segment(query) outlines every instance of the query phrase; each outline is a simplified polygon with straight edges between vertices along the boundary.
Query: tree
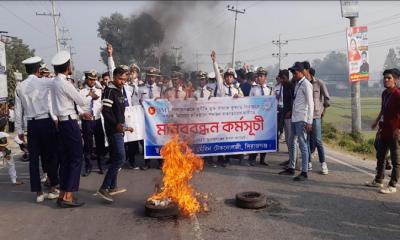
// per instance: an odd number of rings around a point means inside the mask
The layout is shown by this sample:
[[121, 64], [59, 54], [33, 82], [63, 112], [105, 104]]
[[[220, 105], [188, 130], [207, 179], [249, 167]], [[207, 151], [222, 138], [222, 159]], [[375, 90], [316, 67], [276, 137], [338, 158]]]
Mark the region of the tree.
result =
[[10, 98], [14, 98], [15, 92], [16, 82], [14, 74], [17, 70], [23, 74], [23, 78], [27, 78], [27, 74], [25, 70], [25, 66], [21, 62], [26, 59], [35, 55], [35, 50], [29, 48], [29, 46], [23, 43], [22, 39], [16, 38], [12, 38], [8, 43], [7, 41], [5, 46], [6, 52], [7, 74], [8, 96]]
[[315, 70], [317, 75], [323, 79], [327, 81], [348, 82], [348, 66], [346, 54], [341, 52], [337, 52], [333, 51], [327, 55], [322, 59], [316, 59], [312, 61], [312, 65]]
[[400, 63], [400, 59], [398, 58], [394, 48], [390, 48], [388, 53], [386, 57], [386, 59], [384, 65], [384, 69], [397, 68], [399, 68]]

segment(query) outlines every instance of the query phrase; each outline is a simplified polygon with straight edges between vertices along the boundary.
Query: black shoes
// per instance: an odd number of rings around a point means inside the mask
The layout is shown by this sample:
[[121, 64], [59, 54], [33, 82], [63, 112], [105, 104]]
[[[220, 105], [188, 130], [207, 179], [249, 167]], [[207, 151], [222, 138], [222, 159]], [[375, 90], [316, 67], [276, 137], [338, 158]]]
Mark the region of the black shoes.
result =
[[108, 202], [111, 203], [114, 201], [112, 197], [108, 191], [106, 190], [108, 189], [99, 189], [99, 191], [97, 193], [98, 195]]
[[261, 160], [260, 165], [269, 166], [269, 164], [264, 161], [262, 161]]
[[303, 172], [297, 176], [294, 178], [293, 177], [293, 181], [298, 181], [298, 182], [302, 181], [306, 181], [308, 178], [308, 177], [307, 173], [303, 173]]
[[86, 177], [90, 175], [91, 171], [91, 169], [85, 169], [85, 172], [81, 175], [84, 177]]
[[291, 162], [288, 160], [279, 164], [281, 166], [286, 166]]
[[279, 172], [279, 175], [286, 175], [291, 176], [295, 175], [295, 170], [290, 168], [287, 169], [283, 171]]
[[82, 202], [78, 202], [77, 200], [70, 201], [72, 202], [68, 201], [65, 201], [61, 199], [58, 199], [57, 202], [58, 207], [63, 208], [75, 208], [83, 206], [86, 203]]
[[142, 166], [141, 165], [140, 170], [148, 170], [149, 168], [149, 166], [145, 165], [146, 166]]

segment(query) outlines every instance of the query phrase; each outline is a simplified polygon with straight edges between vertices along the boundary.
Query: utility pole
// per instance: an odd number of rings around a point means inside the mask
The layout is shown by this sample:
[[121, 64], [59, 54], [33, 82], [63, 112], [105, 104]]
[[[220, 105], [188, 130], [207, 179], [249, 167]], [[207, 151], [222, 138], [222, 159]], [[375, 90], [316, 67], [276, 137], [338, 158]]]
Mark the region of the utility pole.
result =
[[227, 8], [228, 11], [231, 11], [235, 13], [234, 31], [233, 40], [232, 58], [232, 68], [235, 68], [235, 56], [236, 38], [237, 20], [237, 18], [238, 13], [244, 14], [245, 13], [245, 9], [241, 10], [237, 9], [237, 3], [239, 1], [236, 1], [236, 7], [228, 5]]
[[175, 65], [178, 66], [178, 52], [181, 48], [182, 50], [182, 47], [172, 47], [173, 50], [175, 50]]
[[57, 52], [61, 51], [60, 50], [60, 44], [58, 28], [57, 23], [58, 23], [58, 19], [55, 18], [61, 16], [60, 13], [56, 14], [55, 11], [55, 2], [53, 0], [51, 1], [52, 5], [52, 12], [50, 13], [40, 13], [36, 12], [36, 15], [39, 16], [48, 16], [52, 17], [53, 21], [55, 36]]
[[288, 53], [282, 53], [282, 46], [288, 44], [288, 41], [286, 40], [281, 40], [281, 34], [279, 34], [278, 40], [273, 40], [272, 43], [273, 44], [277, 46], [278, 46], [278, 53], [273, 53], [272, 56], [278, 58], [278, 65], [279, 71], [281, 68], [281, 63], [282, 59], [288, 55]]
[[[360, 90], [360, 80], [355, 82], [350, 82], [351, 88], [351, 99], [352, 121], [352, 133], [360, 133], [362, 128], [361, 127], [361, 113]], [[350, 22], [350, 27], [355, 27], [357, 24], [357, 19], [359, 15], [358, 1], [353, 1], [341, 0], [341, 9], [342, 17], [348, 18]]]
[[198, 51], [196, 48], [196, 71], [199, 71], [199, 59], [198, 61], [199, 57]]

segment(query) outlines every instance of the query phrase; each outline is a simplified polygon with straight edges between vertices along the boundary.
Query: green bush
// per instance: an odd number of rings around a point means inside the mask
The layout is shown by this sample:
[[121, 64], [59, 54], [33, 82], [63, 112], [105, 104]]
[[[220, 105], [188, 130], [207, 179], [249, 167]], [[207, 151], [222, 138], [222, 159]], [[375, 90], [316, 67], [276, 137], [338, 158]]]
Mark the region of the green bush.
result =
[[353, 147], [352, 151], [355, 152], [366, 154], [368, 154], [372, 153], [374, 149], [373, 144], [372, 145], [367, 142], [364, 142], [357, 144]]

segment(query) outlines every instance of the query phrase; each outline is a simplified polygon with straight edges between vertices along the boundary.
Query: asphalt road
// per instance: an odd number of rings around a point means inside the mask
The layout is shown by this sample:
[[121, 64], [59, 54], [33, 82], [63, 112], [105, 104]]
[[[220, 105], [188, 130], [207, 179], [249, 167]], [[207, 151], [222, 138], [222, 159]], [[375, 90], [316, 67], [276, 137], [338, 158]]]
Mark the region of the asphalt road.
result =
[[[400, 239], [400, 193], [389, 195], [381, 195], [374, 189], [365, 187], [361, 184], [372, 179], [375, 166], [374, 161], [366, 161], [334, 152], [328, 151], [327, 160], [330, 172], [327, 176], [318, 174], [319, 164], [315, 160], [313, 172], [309, 176], [309, 181], [304, 183], [293, 182], [291, 177], [277, 175], [281, 168], [277, 165], [288, 158], [286, 152], [268, 154], [269, 167], [256, 166], [252, 167], [239, 166], [236, 160], [227, 168], [207, 168], [192, 179], [196, 191], [210, 194], [210, 212], [199, 214], [195, 217], [164, 220], [150, 219], [144, 215], [144, 202], [154, 189], [154, 184], [161, 180], [160, 170], [139, 171], [124, 169], [119, 174], [119, 186], [128, 188], [128, 192], [118, 196], [113, 204], [107, 204], [94, 195], [102, 180], [102, 176], [95, 172], [86, 178], [81, 178], [81, 189], [78, 197], [87, 203], [84, 207], [76, 209], [58, 209], [54, 201], [46, 201], [42, 204], [35, 203], [35, 194], [29, 193], [29, 176], [27, 172], [28, 164], [18, 161], [18, 174], [26, 184], [18, 187], [9, 185], [6, 169], [0, 169], [0, 239], [23, 240], [86, 239], [90, 240], [115, 239], [121, 240], [128, 239], [196, 239], [322, 239]], [[234, 198], [236, 193], [251, 190], [262, 192], [267, 195], [267, 208], [260, 210], [246, 210], [235, 207]]]

